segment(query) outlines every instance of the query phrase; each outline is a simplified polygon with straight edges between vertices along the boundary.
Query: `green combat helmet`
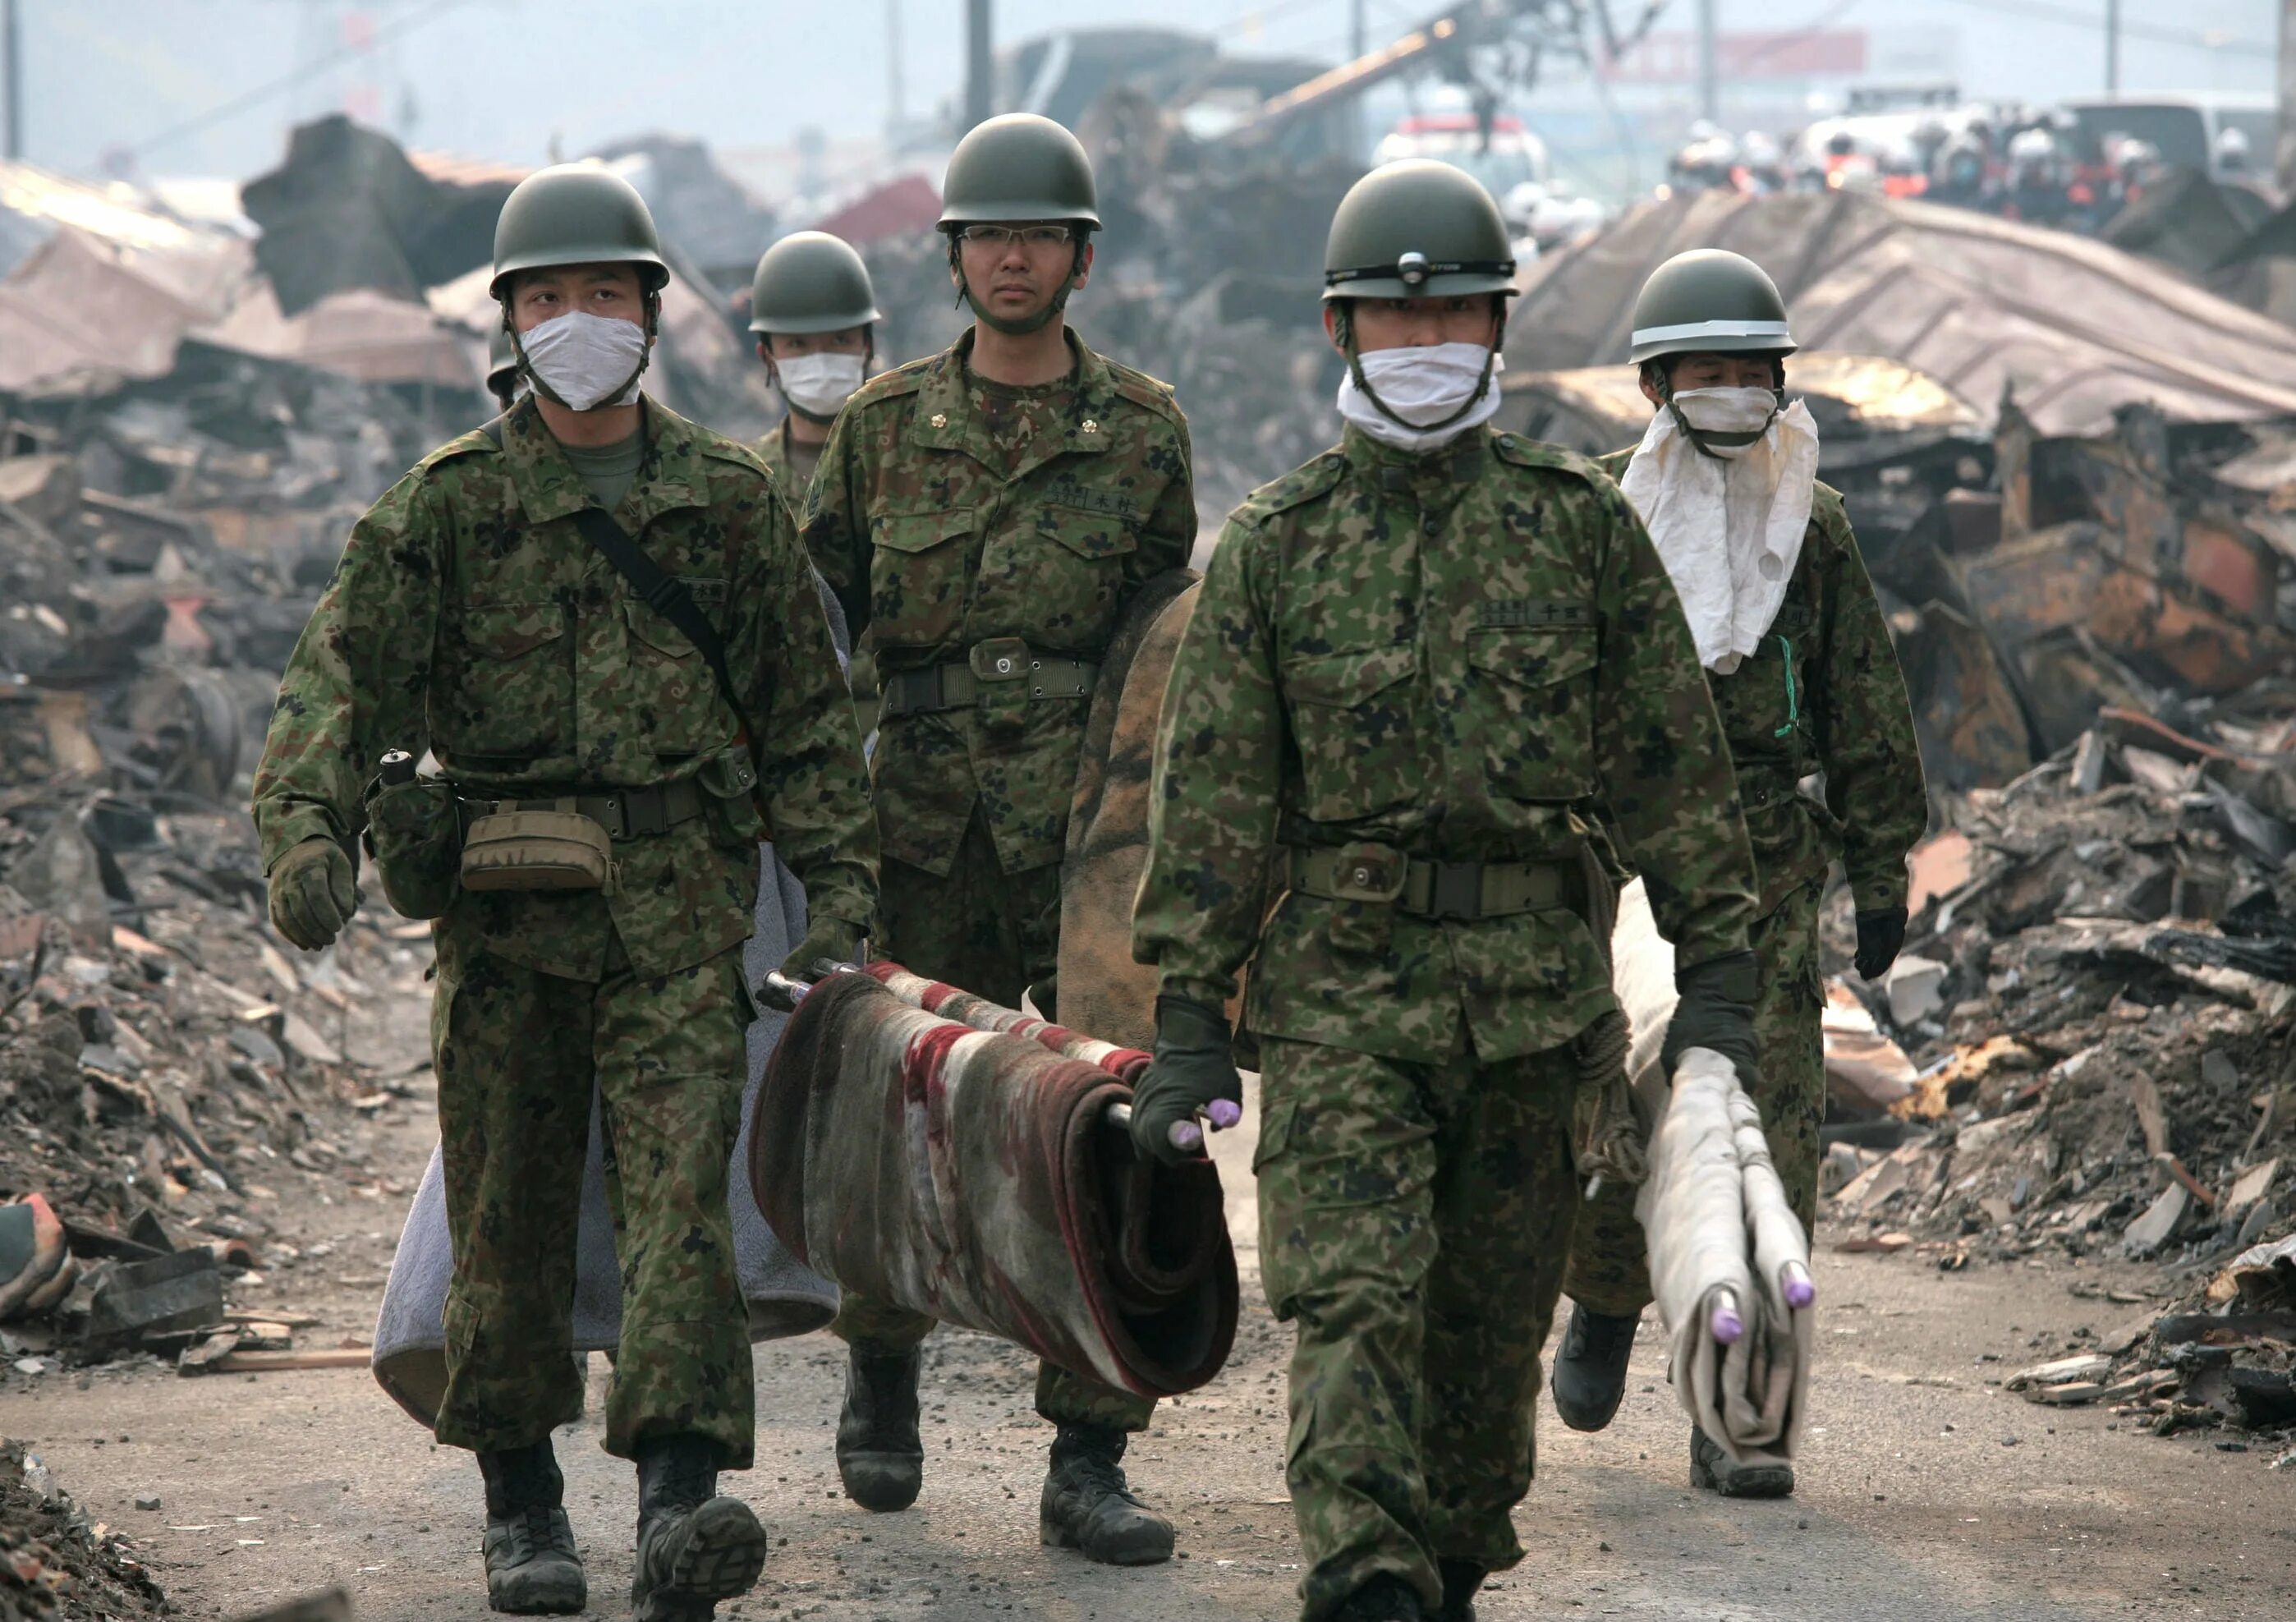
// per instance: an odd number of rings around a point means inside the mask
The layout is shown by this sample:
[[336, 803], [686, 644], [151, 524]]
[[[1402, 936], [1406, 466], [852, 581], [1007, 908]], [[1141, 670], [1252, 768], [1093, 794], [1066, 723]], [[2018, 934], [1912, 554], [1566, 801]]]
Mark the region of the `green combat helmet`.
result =
[[[1763, 355], [1779, 362], [1796, 350], [1783, 299], [1771, 277], [1750, 258], [1730, 251], [1708, 249], [1687, 251], [1663, 262], [1647, 279], [1634, 307], [1630, 362], [1644, 368], [1687, 438], [1702, 453], [1751, 444], [1767, 432], [1767, 425], [1752, 433], [1715, 433], [1693, 429], [1673, 400], [1669, 368], [1647, 364], [1688, 354]], [[1784, 399], [1782, 380], [1775, 390], [1781, 409]]]
[[876, 305], [872, 281], [861, 256], [850, 244], [830, 233], [806, 230], [783, 238], [769, 247], [758, 263], [753, 281], [749, 328], [753, 333], [796, 335], [828, 333], [870, 326], [884, 319]]
[[[1066, 222], [1072, 227], [1075, 245], [1070, 281], [1081, 271], [1089, 233], [1100, 226], [1095, 181], [1088, 157], [1078, 137], [1056, 122], [1036, 114], [1014, 113], [994, 117], [975, 127], [958, 143], [946, 170], [939, 227], [947, 235], [950, 261], [962, 278], [957, 237], [968, 225], [1011, 222]], [[992, 315], [973, 299], [968, 286], [961, 293], [977, 319], [996, 330], [1015, 335], [1038, 331], [1064, 308], [1071, 289], [1065, 284], [1041, 314], [1017, 323]]]
[[504, 301], [510, 278], [520, 271], [590, 263], [628, 263], [637, 265], [646, 293], [656, 295], [670, 278], [651, 211], [635, 187], [620, 176], [594, 164], [563, 164], [540, 169], [518, 184], [504, 202], [496, 224], [491, 297]]
[[[1515, 260], [1505, 221], [1495, 201], [1479, 181], [1452, 164], [1424, 159], [1399, 161], [1374, 169], [1351, 186], [1336, 209], [1326, 242], [1324, 299], [1338, 306], [1334, 324], [1357, 387], [1384, 416], [1416, 430], [1382, 402], [1365, 378], [1357, 355], [1349, 300], [1358, 299], [1431, 299], [1477, 294], [1513, 295]], [[1423, 426], [1430, 431], [1463, 419], [1480, 403], [1489, 388], [1496, 350], [1473, 396], [1445, 422]]]
[[[537, 393], [556, 399], [529, 363], [512, 321], [509, 299], [512, 280], [519, 272], [585, 264], [623, 263], [636, 266], [646, 300], [646, 324], [650, 338], [659, 312], [659, 294], [670, 274], [649, 208], [631, 183], [600, 166], [584, 163], [547, 167], [522, 179], [505, 200], [496, 223], [491, 295], [498, 301], [520, 368]], [[628, 382], [642, 375], [652, 350], [650, 341]]]

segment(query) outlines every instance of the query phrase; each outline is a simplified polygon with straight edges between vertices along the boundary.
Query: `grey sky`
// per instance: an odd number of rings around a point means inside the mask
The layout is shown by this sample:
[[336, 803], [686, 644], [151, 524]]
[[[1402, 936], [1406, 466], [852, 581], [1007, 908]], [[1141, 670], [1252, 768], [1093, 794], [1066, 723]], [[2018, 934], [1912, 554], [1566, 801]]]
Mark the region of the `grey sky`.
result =
[[[69, 172], [95, 173], [108, 148], [133, 148], [341, 46], [346, 31], [370, 27], [382, 37], [370, 54], [136, 156], [143, 174], [249, 176], [275, 160], [288, 125], [357, 97], [390, 128], [411, 110], [413, 143], [511, 161], [542, 161], [555, 137], [570, 153], [615, 135], [659, 127], [731, 146], [782, 144], [808, 124], [835, 134], [874, 132], [887, 108], [883, 0], [20, 0], [26, 59], [25, 156]], [[1725, 27], [1952, 29], [1963, 87], [1974, 94], [2047, 100], [2101, 88], [2103, 49], [2097, 26], [2054, 20], [2101, 18], [2100, 0], [1724, 0]], [[2276, 0], [2126, 0], [2123, 72], [2127, 88], [2269, 89]], [[1348, 0], [1162, 0], [1152, 9], [1111, 0], [997, 0], [998, 32], [1008, 42], [1063, 23], [1154, 21], [1214, 31], [1237, 51], [1339, 55], [1347, 39]], [[958, 0], [900, 0], [908, 23], [905, 65], [909, 111], [922, 112], [955, 91], [962, 72], [962, 8]], [[1404, 0], [1370, 0], [1375, 39], [1434, 8]], [[1675, 0], [1661, 27], [1688, 28], [1693, 0]], [[2209, 37], [2266, 47], [2242, 52], [2202, 48]]]

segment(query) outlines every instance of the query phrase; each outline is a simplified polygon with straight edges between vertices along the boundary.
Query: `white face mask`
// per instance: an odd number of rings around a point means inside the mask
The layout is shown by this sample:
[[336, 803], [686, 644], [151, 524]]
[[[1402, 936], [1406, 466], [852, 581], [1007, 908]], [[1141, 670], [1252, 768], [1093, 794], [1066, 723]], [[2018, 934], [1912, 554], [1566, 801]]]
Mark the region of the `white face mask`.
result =
[[833, 416], [865, 380], [865, 361], [861, 355], [834, 352], [825, 352], [791, 357], [775, 357], [774, 364], [780, 392], [788, 404], [820, 418]]
[[[1757, 435], [1765, 432], [1780, 408], [1775, 392], [1767, 388], [1716, 388], [1689, 389], [1673, 395], [1673, 402], [1691, 425], [1702, 434]], [[1752, 442], [1735, 446], [1711, 444], [1707, 448], [1716, 456], [1734, 460], [1754, 447]]]
[[[1362, 354], [1357, 359], [1365, 384], [1402, 423], [1381, 411], [1357, 384], [1352, 369], [1341, 383], [1337, 405], [1342, 418], [1380, 441], [1414, 453], [1434, 448], [1488, 421], [1500, 406], [1499, 359], [1488, 345], [1456, 341], [1434, 346], [1390, 348]], [[1447, 421], [1472, 399], [1488, 368], [1490, 372], [1489, 385], [1473, 408], [1456, 421]]]
[[550, 396], [576, 412], [632, 404], [639, 397], [638, 380], [650, 355], [645, 328], [638, 323], [570, 310], [519, 335], [527, 363]]

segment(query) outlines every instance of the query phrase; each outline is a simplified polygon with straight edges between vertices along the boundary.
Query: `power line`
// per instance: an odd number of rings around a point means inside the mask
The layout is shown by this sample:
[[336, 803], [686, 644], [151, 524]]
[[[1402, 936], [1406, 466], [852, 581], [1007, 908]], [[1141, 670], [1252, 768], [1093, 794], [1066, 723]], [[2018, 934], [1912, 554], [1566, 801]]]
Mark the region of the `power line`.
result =
[[386, 38], [406, 32], [465, 4], [467, 0], [434, 0], [432, 4], [375, 28], [362, 42], [345, 45], [315, 61], [301, 64], [290, 73], [254, 87], [215, 107], [140, 141], [127, 150], [136, 158], [229, 118], [281, 93], [295, 88], [315, 75], [342, 61], [369, 53]]

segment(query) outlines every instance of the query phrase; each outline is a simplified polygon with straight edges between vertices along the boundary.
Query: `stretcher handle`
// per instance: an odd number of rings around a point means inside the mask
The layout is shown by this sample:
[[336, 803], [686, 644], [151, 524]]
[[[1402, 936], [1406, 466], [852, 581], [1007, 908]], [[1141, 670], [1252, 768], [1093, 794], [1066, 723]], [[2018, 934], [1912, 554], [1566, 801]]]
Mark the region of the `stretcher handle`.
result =
[[822, 972], [810, 980], [783, 975], [779, 970], [769, 971], [755, 995], [760, 1006], [785, 1013], [793, 1012], [808, 991], [831, 974], [863, 972], [860, 965], [849, 963], [830, 963], [825, 960], [821, 965]]

